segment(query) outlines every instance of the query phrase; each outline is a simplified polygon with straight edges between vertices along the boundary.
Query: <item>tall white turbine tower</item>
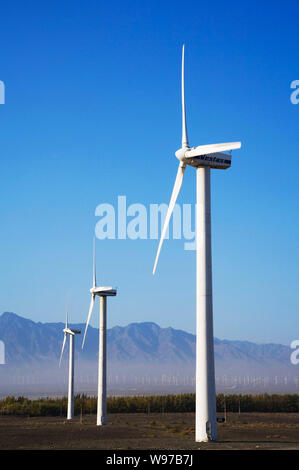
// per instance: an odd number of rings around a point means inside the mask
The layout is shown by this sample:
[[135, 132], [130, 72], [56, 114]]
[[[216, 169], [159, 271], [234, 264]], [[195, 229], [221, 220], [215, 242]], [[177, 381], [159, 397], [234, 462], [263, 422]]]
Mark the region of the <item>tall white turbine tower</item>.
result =
[[75, 335], [81, 333], [81, 330], [72, 329], [68, 327], [68, 312], [66, 312], [66, 321], [65, 328], [63, 328], [64, 336], [61, 353], [60, 357], [59, 366], [60, 367], [63, 354], [65, 346], [66, 340], [67, 335], [69, 335], [69, 365], [68, 386], [68, 400], [67, 415], [67, 419], [69, 420], [74, 418], [74, 343]]
[[106, 403], [107, 387], [106, 374], [107, 370], [106, 347], [106, 328], [107, 306], [107, 296], [116, 296], [117, 291], [111, 287], [97, 287], [96, 282], [95, 248], [95, 241], [94, 239], [93, 258], [93, 286], [90, 290], [91, 294], [91, 300], [82, 346], [83, 349], [85, 340], [88, 327], [95, 301], [96, 296], [100, 296], [100, 307], [99, 330], [99, 349], [98, 372], [98, 390], [97, 413], [97, 425], [103, 425], [107, 424], [107, 401]]
[[155, 272], [161, 248], [173, 209], [181, 187], [186, 166], [190, 165], [196, 168], [196, 181], [197, 185], [196, 194], [197, 198], [196, 213], [196, 424], [196, 432], [195, 441], [202, 442], [217, 439], [216, 403], [214, 357], [213, 332], [212, 281], [211, 236], [210, 172], [210, 168], [219, 169], [228, 169], [231, 165], [231, 154], [225, 152], [241, 148], [241, 142], [233, 142], [199, 146], [190, 148], [187, 133], [184, 88], [184, 45], [182, 55], [182, 147], [174, 153], [179, 161], [179, 166], [162, 232], [154, 266], [153, 275]]

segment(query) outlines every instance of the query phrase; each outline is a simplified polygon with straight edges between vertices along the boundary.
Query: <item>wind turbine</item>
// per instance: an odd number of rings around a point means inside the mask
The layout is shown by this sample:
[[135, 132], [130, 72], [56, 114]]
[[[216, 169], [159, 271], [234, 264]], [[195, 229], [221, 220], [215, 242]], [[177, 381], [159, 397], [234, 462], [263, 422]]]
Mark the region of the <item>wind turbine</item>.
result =
[[59, 364], [60, 368], [61, 363], [66, 342], [67, 335], [69, 335], [70, 340], [69, 341], [69, 366], [68, 387], [68, 400], [67, 415], [67, 419], [69, 420], [74, 418], [74, 343], [75, 335], [81, 333], [81, 330], [72, 329], [68, 327], [68, 311], [66, 311], [66, 322], [64, 330], [63, 328], [64, 335]]
[[154, 275], [162, 245], [177, 198], [182, 185], [185, 168], [189, 165], [196, 168], [196, 181], [197, 185], [196, 192], [197, 201], [196, 208], [196, 387], [195, 440], [199, 442], [217, 439], [216, 401], [214, 357], [213, 332], [212, 279], [211, 232], [210, 173], [210, 169], [228, 169], [231, 165], [231, 153], [222, 153], [241, 148], [241, 142], [233, 142], [198, 146], [190, 148], [187, 133], [185, 105], [184, 76], [184, 45], [182, 51], [182, 147], [174, 153], [179, 161], [177, 174], [163, 228], [158, 248], [153, 271]]
[[117, 290], [107, 286], [101, 287], [97, 287], [96, 282], [95, 248], [95, 240], [94, 238], [93, 251], [93, 285], [90, 290], [91, 296], [91, 301], [84, 335], [82, 345], [82, 349], [84, 346], [85, 340], [88, 327], [95, 302], [96, 295], [100, 297], [100, 307], [99, 330], [99, 349], [98, 372], [98, 390], [97, 413], [97, 425], [103, 425], [107, 424], [107, 408], [106, 397], [107, 391], [106, 374], [107, 370], [106, 347], [106, 328], [107, 306], [107, 296], [116, 296]]

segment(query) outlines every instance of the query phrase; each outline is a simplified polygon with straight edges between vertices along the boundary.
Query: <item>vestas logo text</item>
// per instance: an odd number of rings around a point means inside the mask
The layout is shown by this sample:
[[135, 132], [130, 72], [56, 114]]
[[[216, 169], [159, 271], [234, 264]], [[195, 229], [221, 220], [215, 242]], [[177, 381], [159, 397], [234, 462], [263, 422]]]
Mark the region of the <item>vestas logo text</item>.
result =
[[231, 164], [231, 161], [229, 160], [223, 159], [216, 157], [212, 157], [208, 155], [204, 155], [200, 157], [194, 157], [194, 159], [199, 159], [205, 161], [221, 163], [227, 164]]

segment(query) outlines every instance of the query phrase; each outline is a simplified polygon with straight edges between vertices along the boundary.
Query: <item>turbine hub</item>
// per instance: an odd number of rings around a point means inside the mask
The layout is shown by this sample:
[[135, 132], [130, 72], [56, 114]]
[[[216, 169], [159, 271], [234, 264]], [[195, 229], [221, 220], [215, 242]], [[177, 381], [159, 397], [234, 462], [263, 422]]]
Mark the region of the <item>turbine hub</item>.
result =
[[75, 329], [74, 331], [68, 328], [66, 328], [62, 331], [66, 334], [74, 335], [75, 333]]
[[184, 148], [181, 148], [175, 152], [176, 159], [177, 157], [181, 162], [184, 161], [185, 157], [186, 150], [188, 150], [188, 147]]

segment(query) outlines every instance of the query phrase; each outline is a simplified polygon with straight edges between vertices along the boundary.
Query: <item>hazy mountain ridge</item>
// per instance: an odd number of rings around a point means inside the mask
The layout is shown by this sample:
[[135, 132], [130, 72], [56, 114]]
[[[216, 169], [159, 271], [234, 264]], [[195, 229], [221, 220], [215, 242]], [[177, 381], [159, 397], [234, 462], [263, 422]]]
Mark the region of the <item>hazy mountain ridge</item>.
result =
[[[151, 322], [132, 323], [124, 327], [116, 326], [107, 330], [108, 361], [112, 363], [149, 364], [176, 364], [193, 366], [195, 359], [195, 336], [182, 330], [177, 330], [170, 327], [162, 328]], [[10, 312], [4, 312], [0, 317], [0, 339], [5, 342], [6, 364], [16, 364], [42, 362], [57, 362], [61, 348], [64, 323], [45, 323], [35, 322]], [[216, 363], [242, 363], [254, 366], [262, 366], [269, 367], [280, 365], [289, 366], [291, 349], [286, 346], [278, 344], [257, 344], [246, 341], [236, 341], [222, 340], [215, 338], [215, 355]], [[75, 349], [77, 357], [85, 361], [96, 361], [98, 350], [98, 329], [89, 326], [84, 350], [81, 349], [82, 336], [86, 325], [82, 323], [70, 325], [81, 330], [82, 334], [76, 337], [76, 345]]]

